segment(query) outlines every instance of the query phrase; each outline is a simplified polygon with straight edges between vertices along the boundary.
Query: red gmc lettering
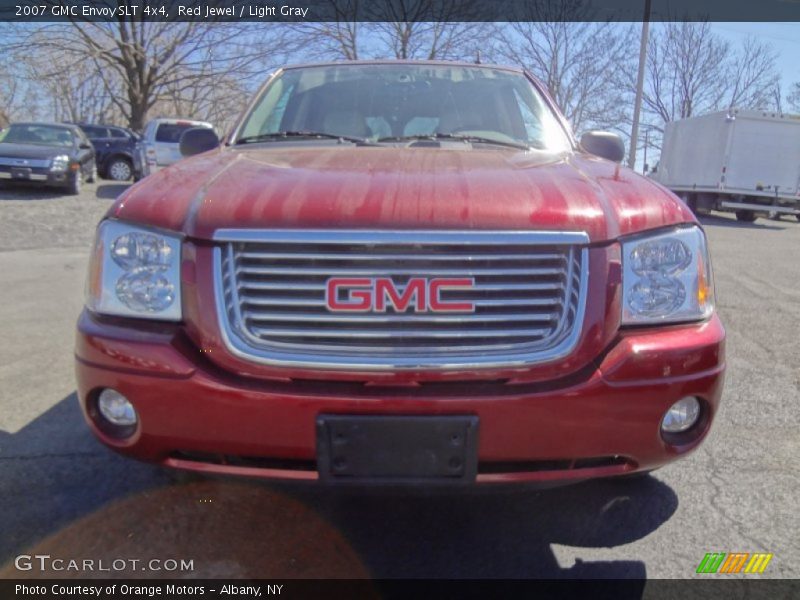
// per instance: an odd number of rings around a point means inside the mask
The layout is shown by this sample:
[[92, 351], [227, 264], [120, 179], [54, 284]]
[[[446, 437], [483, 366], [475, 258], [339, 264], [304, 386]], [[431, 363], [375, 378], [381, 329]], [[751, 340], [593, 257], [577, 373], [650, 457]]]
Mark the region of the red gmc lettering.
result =
[[426, 280], [422, 278], [414, 278], [410, 279], [401, 295], [397, 290], [393, 281], [389, 278], [380, 278], [375, 280], [375, 310], [381, 312], [386, 311], [386, 298], [387, 296], [397, 312], [405, 312], [408, 308], [413, 297], [416, 301], [415, 312], [424, 312], [426, 309]]
[[397, 312], [406, 312], [411, 306], [415, 312], [474, 312], [474, 303], [466, 301], [446, 301], [441, 298], [442, 291], [470, 290], [474, 285], [474, 280], [470, 278], [411, 278], [401, 291], [391, 278], [332, 278], [327, 281], [326, 290], [326, 300], [327, 308], [332, 311], [383, 312], [390, 306]]
[[[363, 312], [371, 310], [372, 304], [372, 296], [371, 289], [373, 285], [372, 279], [366, 278], [332, 278], [327, 281], [326, 298], [326, 303], [329, 310], [336, 311], [359, 311]], [[346, 301], [339, 301], [339, 293], [341, 288], [349, 288]], [[367, 288], [365, 289], [351, 289], [353, 288]]]
[[468, 290], [473, 288], [474, 284], [474, 280], [470, 278], [438, 278], [430, 281], [429, 288], [429, 302], [430, 310], [436, 312], [474, 312], [474, 303], [466, 301], [442, 301], [440, 295], [442, 290]]

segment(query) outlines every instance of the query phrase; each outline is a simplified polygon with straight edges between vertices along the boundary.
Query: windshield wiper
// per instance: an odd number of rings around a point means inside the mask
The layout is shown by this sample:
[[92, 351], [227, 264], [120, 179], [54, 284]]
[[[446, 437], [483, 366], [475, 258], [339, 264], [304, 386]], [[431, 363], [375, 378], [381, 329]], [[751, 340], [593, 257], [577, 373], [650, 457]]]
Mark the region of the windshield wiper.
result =
[[290, 138], [325, 139], [333, 139], [345, 141], [361, 145], [372, 145], [367, 139], [355, 136], [340, 135], [322, 132], [308, 131], [279, 131], [281, 132], [266, 133], [240, 138], [236, 141], [236, 144], [242, 144], [284, 140]]
[[376, 142], [391, 142], [393, 141], [400, 142], [422, 140], [430, 140], [434, 141], [445, 140], [452, 140], [473, 143], [481, 143], [490, 144], [526, 150], [531, 149], [528, 145], [521, 142], [509, 142], [486, 137], [466, 134], [431, 133], [433, 134], [422, 134], [403, 136], [390, 136], [379, 138]]

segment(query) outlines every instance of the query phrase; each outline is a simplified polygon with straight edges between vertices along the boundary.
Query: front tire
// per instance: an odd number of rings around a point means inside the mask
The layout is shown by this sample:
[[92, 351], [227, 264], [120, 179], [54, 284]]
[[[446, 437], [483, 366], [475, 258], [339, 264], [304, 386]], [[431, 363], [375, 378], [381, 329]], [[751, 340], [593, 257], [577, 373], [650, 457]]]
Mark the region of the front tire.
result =
[[751, 223], [756, 221], [757, 217], [756, 213], [751, 210], [736, 210], [735, 214], [738, 221]]
[[131, 163], [127, 159], [117, 158], [112, 161], [108, 166], [106, 170], [109, 179], [116, 181], [127, 181], [131, 179], [133, 175], [133, 171]]
[[81, 193], [83, 185], [83, 176], [80, 169], [75, 172], [75, 173], [67, 188], [69, 194], [74, 195], [78, 195]]

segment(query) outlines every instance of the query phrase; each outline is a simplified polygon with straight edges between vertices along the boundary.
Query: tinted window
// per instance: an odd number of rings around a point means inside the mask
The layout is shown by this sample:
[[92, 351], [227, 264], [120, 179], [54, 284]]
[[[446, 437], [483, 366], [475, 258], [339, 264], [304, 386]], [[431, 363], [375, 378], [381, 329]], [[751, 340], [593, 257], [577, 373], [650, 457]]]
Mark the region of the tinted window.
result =
[[124, 139], [128, 139], [129, 136], [122, 130], [118, 129], [112, 128], [108, 131], [110, 131], [111, 137], [116, 138]]
[[155, 137], [155, 142], [173, 143], [178, 144], [181, 136], [185, 130], [195, 127], [195, 125], [187, 123], [183, 123], [171, 124], [163, 123], [158, 126]]
[[81, 128], [86, 135], [90, 138], [103, 138], [108, 137], [108, 131], [104, 128], [93, 126], [83, 126]]
[[570, 149], [569, 138], [553, 112], [530, 81], [521, 73], [496, 68], [452, 65], [342, 65], [288, 69], [275, 78], [245, 120], [240, 137], [254, 136], [282, 131], [310, 131], [375, 139], [394, 136], [446, 134], [479, 136], [503, 142], [517, 142], [536, 148], [558, 151]]

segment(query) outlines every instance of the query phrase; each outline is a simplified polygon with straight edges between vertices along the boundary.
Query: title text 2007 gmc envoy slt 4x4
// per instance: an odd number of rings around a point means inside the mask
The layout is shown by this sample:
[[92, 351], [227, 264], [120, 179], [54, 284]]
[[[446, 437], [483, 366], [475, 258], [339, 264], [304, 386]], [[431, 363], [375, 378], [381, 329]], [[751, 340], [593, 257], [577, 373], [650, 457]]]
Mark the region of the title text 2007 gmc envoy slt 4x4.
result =
[[381, 483], [563, 482], [646, 473], [697, 448], [707, 434], [719, 404], [723, 384], [725, 332], [715, 311], [712, 274], [705, 234], [688, 208], [667, 190], [617, 164], [624, 151], [618, 137], [600, 132], [585, 133], [579, 145], [541, 84], [521, 69], [439, 62], [358, 62], [291, 67], [274, 72], [222, 145], [211, 130], [188, 130], [181, 139], [182, 153], [193, 156], [134, 185], [119, 198], [98, 227], [76, 346], [79, 398], [90, 428], [103, 443], [130, 457], [197, 471], [328, 482]]

